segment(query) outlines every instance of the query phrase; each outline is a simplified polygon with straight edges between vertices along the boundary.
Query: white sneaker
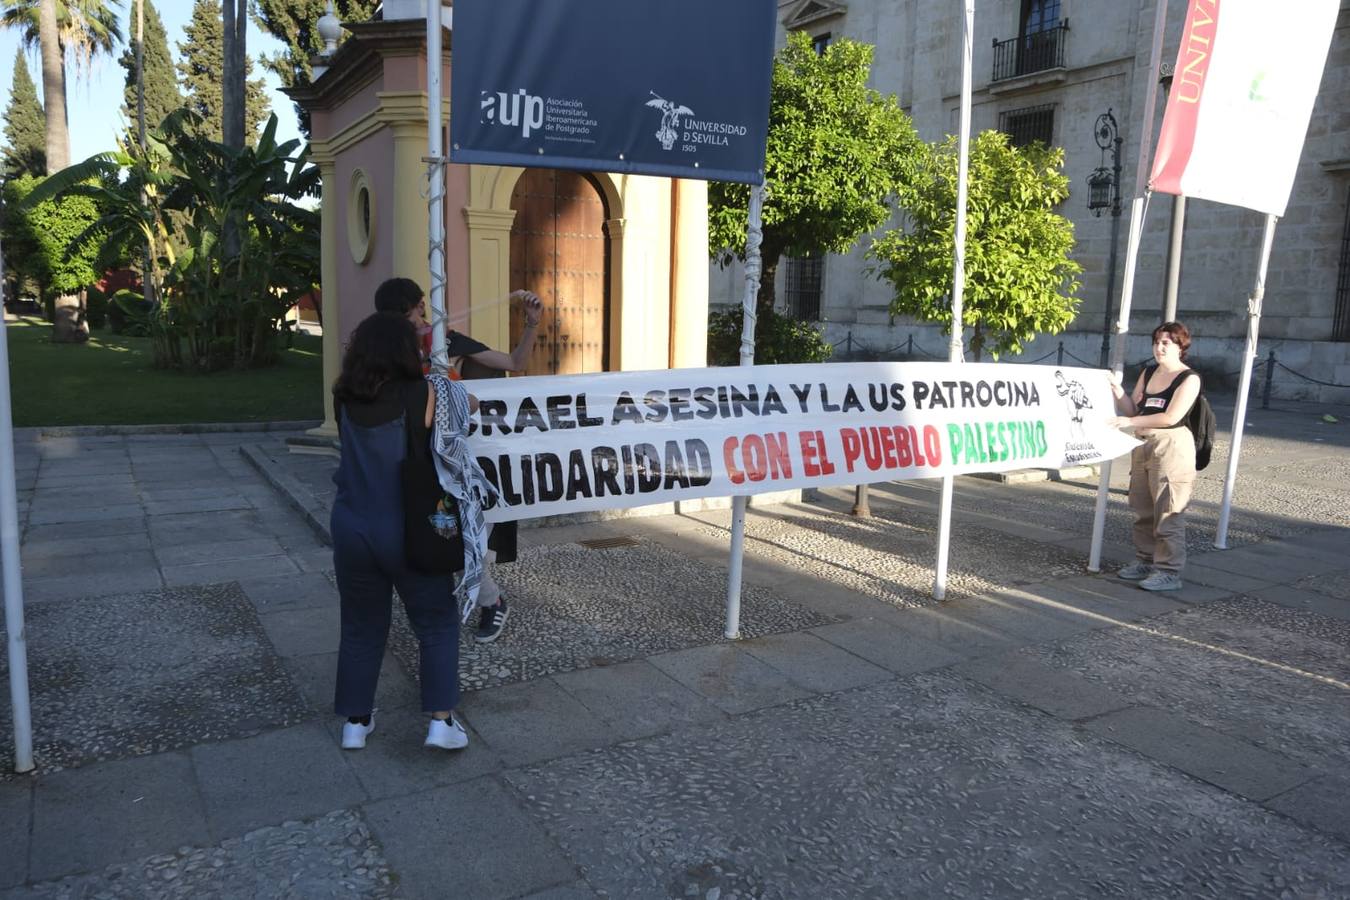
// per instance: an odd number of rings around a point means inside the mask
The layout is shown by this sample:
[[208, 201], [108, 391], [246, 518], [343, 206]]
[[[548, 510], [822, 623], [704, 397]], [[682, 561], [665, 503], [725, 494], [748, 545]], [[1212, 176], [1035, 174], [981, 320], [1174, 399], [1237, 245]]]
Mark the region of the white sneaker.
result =
[[452, 717], [446, 720], [431, 720], [424, 746], [452, 750], [462, 749], [468, 745], [468, 735], [460, 724]]
[[366, 745], [366, 737], [375, 730], [375, 719], [372, 713], [369, 724], [365, 725], [348, 721], [343, 724], [341, 743], [342, 749], [350, 750], [363, 749]]

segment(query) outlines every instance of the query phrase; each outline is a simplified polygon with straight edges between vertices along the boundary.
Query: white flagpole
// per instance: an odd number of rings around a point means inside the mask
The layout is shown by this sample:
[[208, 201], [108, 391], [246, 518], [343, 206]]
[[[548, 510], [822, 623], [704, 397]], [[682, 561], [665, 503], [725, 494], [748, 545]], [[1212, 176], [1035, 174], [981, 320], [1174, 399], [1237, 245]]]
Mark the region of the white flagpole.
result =
[[1233, 425], [1231, 443], [1225, 479], [1223, 497], [1214, 544], [1215, 549], [1227, 549], [1227, 538], [1232, 500], [1245, 424], [1248, 397], [1254, 360], [1256, 355], [1266, 276], [1278, 216], [1267, 214], [1260, 257], [1253, 291], [1248, 303], [1248, 321], [1247, 336]]
[[[957, 199], [955, 215], [953, 281], [951, 306], [952, 314], [949, 349], [949, 362], [963, 363], [963, 303], [970, 133], [971, 126], [974, 0], [964, 0], [962, 38], [962, 80], [960, 104]], [[941, 602], [945, 597], [950, 541], [951, 513], [954, 479], [951, 474], [942, 478], [937, 555], [932, 596]]]
[[429, 181], [428, 216], [430, 303], [432, 334], [432, 370], [442, 372], [448, 368], [445, 328], [446, 316], [445, 197], [445, 177], [442, 129], [442, 38], [443, 16], [441, 0], [426, 0], [427, 18], [428, 170]]
[[[1168, 0], [1157, 0], [1150, 65], [1145, 82], [1146, 87], [1143, 114], [1139, 124], [1139, 147], [1134, 194], [1130, 211], [1130, 229], [1111, 365], [1116, 376], [1123, 378], [1124, 361], [1140, 242], [1148, 204], [1148, 179], [1152, 163], [1153, 131]], [[1106, 513], [1109, 496], [1112, 463], [1108, 459], [1101, 466], [1087, 570], [1099, 573]]]
[[[760, 249], [762, 241], [761, 221], [764, 187], [760, 184], [751, 187], [748, 209], [745, 273], [745, 290], [743, 298], [743, 325], [740, 352], [740, 366], [751, 366], [754, 362], [756, 312], [762, 265]], [[731, 540], [724, 635], [733, 640], [740, 638], [739, 625], [747, 496], [741, 495], [732, 498]]]
[[[6, 328], [2, 309], [0, 309], [0, 565], [3, 569], [4, 609], [15, 748], [14, 772], [24, 773], [34, 769], [30, 696], [28, 679], [26, 641], [15, 475], [10, 373]], [[0, 254], [0, 286], [4, 280], [3, 254]]]

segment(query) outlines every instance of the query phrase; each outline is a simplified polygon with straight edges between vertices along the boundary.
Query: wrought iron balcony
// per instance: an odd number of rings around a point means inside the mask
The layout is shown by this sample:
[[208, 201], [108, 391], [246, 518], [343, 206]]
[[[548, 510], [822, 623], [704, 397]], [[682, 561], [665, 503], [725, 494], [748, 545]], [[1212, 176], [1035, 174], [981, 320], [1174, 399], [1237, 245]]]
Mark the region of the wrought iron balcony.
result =
[[993, 41], [994, 55], [992, 81], [997, 82], [1052, 69], [1064, 67], [1064, 51], [1069, 22], [1065, 19], [1052, 28], [1001, 41]]

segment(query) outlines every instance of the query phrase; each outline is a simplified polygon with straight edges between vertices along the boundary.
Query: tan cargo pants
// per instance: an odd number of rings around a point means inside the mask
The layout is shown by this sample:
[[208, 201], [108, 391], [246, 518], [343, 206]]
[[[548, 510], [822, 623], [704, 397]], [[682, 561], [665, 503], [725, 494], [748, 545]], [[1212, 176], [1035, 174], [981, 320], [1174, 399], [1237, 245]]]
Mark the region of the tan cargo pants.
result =
[[1186, 562], [1185, 510], [1189, 503], [1196, 474], [1194, 440], [1190, 430], [1184, 426], [1141, 431], [1136, 436], [1145, 443], [1132, 451], [1128, 502], [1135, 515], [1133, 537], [1138, 558], [1163, 571], [1180, 572]]

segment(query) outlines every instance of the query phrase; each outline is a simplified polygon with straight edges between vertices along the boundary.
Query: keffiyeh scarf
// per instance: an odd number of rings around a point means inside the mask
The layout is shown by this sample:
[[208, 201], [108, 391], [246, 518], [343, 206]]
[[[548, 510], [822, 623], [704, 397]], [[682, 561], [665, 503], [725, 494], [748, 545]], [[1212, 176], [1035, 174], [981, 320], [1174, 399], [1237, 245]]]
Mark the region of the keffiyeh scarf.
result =
[[488, 531], [482, 511], [502, 501], [498, 491], [486, 478], [466, 446], [470, 417], [467, 391], [462, 386], [441, 375], [430, 375], [427, 379], [435, 394], [435, 412], [431, 438], [434, 462], [441, 487], [457, 501], [465, 553], [464, 568], [455, 590], [462, 621], [467, 621], [475, 607], [482, 578]]

